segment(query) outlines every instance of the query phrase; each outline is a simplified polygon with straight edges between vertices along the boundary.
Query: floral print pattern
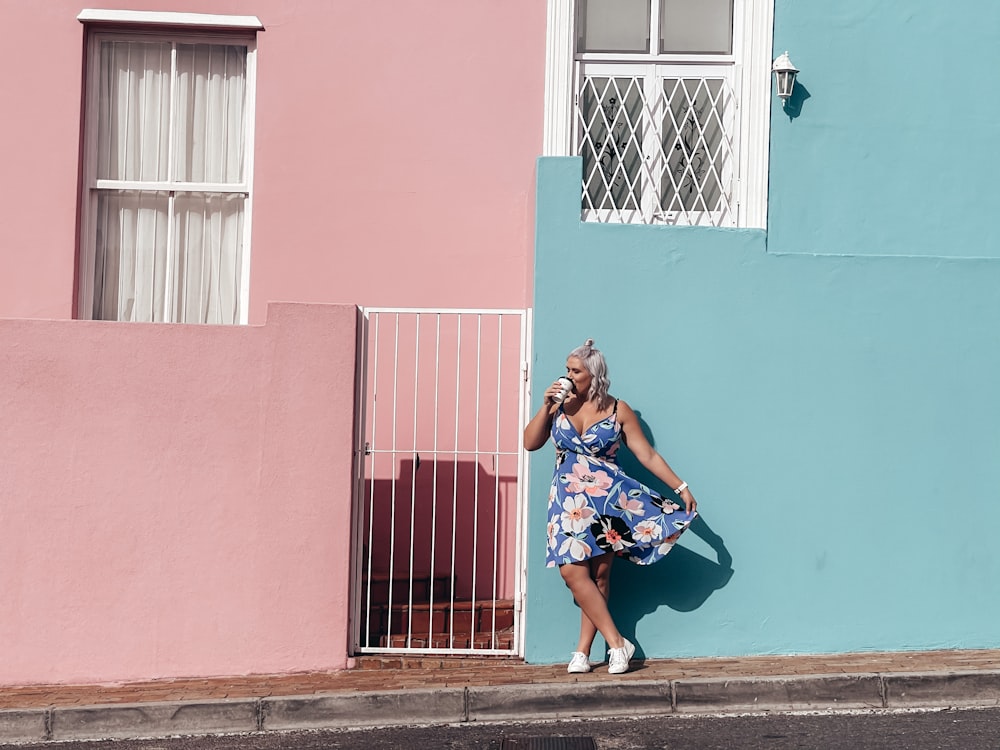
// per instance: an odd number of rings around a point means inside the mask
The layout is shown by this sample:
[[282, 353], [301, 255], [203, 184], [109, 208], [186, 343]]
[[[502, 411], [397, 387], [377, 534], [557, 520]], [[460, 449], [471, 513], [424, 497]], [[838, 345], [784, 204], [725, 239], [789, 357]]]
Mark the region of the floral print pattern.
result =
[[580, 435], [561, 409], [554, 420], [551, 434], [556, 447], [556, 465], [548, 501], [546, 549], [546, 565], [552, 567], [612, 552], [637, 564], [646, 565], [656, 562], [669, 553], [680, 534], [686, 530], [697, 514], [686, 512], [681, 504], [662, 497], [645, 485], [625, 474], [615, 461], [621, 438], [621, 427], [617, 420], [617, 403], [611, 416], [588, 428]]

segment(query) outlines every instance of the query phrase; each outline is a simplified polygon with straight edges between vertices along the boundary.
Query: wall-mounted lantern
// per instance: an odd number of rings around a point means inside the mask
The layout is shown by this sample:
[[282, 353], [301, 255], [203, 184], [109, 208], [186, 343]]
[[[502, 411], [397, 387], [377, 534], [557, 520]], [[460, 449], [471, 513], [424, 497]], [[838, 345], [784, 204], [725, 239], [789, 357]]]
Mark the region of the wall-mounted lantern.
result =
[[782, 101], [783, 107], [786, 105], [794, 87], [796, 75], [799, 71], [792, 63], [786, 51], [775, 60], [772, 67], [775, 77], [777, 95]]

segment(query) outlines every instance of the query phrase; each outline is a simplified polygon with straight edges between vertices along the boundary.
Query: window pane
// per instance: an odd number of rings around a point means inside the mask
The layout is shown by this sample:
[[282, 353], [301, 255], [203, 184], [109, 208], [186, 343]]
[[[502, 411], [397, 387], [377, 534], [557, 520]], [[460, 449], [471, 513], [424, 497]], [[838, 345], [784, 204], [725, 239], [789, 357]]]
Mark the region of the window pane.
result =
[[730, 54], [732, 50], [733, 24], [733, 0], [661, 0], [660, 31], [660, 53], [709, 53]]
[[583, 158], [584, 191], [583, 209], [607, 210], [640, 208], [642, 153], [642, 79], [625, 77], [595, 77], [586, 77], [580, 100], [579, 115], [581, 122], [580, 152]]
[[579, 0], [578, 27], [578, 52], [649, 52], [650, 20], [650, 9], [649, 0]]
[[160, 180], [167, 178], [167, 163], [170, 61], [170, 45], [166, 43], [118, 41], [101, 42], [98, 89], [97, 179]]
[[732, 148], [727, 128], [732, 118], [733, 99], [724, 79], [686, 79], [673, 78], [662, 81], [667, 110], [662, 124], [662, 146], [667, 165], [661, 180], [660, 205], [665, 212], [684, 212], [689, 223], [714, 223], [707, 214], [729, 211], [732, 161]]
[[194, 193], [177, 196], [175, 200], [174, 238], [176, 263], [174, 295], [175, 318], [177, 322], [233, 324], [239, 322], [239, 293], [242, 285], [244, 240], [243, 236], [245, 196], [238, 194], [220, 194]]
[[164, 320], [164, 295], [166, 280], [168, 194], [164, 193], [120, 191], [101, 191], [97, 197], [97, 222], [94, 285], [93, 319], [152, 322]]
[[85, 237], [81, 239], [81, 315], [95, 319], [239, 324], [245, 312], [242, 289], [247, 270], [249, 235], [244, 236], [248, 191], [252, 95], [247, 88], [252, 78], [253, 43], [249, 36], [204, 36], [193, 31], [174, 38], [140, 32], [88, 31], [86, 151], [86, 190], [83, 200]]
[[241, 183], [244, 171], [247, 48], [243, 46], [177, 44], [177, 73], [175, 107], [175, 179], [188, 182]]

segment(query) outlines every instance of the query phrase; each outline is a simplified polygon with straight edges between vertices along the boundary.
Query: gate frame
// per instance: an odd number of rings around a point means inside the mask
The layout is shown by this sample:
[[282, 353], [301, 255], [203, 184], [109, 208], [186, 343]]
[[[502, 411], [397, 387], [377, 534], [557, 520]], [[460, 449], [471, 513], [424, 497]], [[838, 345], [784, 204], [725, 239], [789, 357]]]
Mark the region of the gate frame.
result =
[[348, 620], [348, 654], [350, 658], [372, 654], [462, 656], [485, 656], [508, 655], [524, 659], [525, 607], [527, 576], [527, 530], [529, 486], [527, 451], [518, 443], [514, 560], [514, 640], [512, 649], [447, 649], [386, 647], [375, 650], [363, 648], [361, 630], [364, 619], [362, 610], [363, 542], [365, 459], [367, 452], [367, 400], [369, 320], [370, 313], [485, 315], [516, 315], [520, 317], [520, 384], [518, 398], [519, 423], [517, 432], [522, 433], [530, 417], [531, 399], [532, 308], [408, 308], [358, 305], [358, 315], [355, 378], [354, 452], [353, 459], [354, 482], [351, 503], [352, 542], [350, 570]]

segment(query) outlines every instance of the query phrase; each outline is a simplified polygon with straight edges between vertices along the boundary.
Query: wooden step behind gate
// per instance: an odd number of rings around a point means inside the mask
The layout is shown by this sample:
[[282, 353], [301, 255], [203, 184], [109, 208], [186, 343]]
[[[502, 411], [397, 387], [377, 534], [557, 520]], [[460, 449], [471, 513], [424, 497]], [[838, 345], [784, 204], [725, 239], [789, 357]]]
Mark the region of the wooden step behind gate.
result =
[[524, 570], [524, 454], [520, 438], [527, 412], [528, 311], [521, 310], [485, 310], [364, 308], [359, 342], [357, 479], [354, 509], [353, 654], [375, 653], [508, 655], [523, 654], [521, 641]]

